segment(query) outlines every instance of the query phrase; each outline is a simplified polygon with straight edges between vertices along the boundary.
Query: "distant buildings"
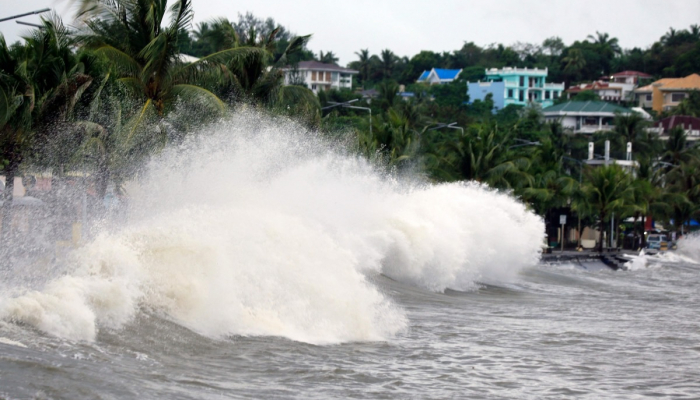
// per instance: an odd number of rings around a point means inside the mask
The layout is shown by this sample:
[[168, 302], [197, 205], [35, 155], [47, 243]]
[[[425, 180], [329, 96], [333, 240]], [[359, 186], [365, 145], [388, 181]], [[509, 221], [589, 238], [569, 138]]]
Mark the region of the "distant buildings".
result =
[[560, 121], [562, 125], [565, 129], [569, 129], [575, 133], [593, 133], [599, 131], [610, 130], [614, 128], [613, 122], [616, 114], [627, 115], [631, 114], [633, 111], [623, 107], [609, 103], [598, 101], [570, 101], [556, 105], [548, 107], [542, 110], [545, 120], [550, 121]]
[[677, 106], [688, 94], [691, 91], [700, 90], [700, 75], [696, 74], [692, 74], [683, 78], [664, 78], [656, 81], [646, 86], [638, 88], [634, 91], [636, 100], [639, 106], [645, 108], [651, 108], [657, 112], [666, 111]]
[[574, 86], [573, 86], [566, 90], [567, 98], [575, 100], [575, 96], [582, 91], [590, 91], [594, 93], [603, 101], [621, 102], [622, 101], [633, 100], [633, 92], [636, 86], [632, 83], [596, 81], [591, 83], [584, 83]]
[[484, 100], [490, 93], [496, 109], [501, 109], [509, 105], [526, 105], [531, 102], [539, 104], [543, 107], [551, 106], [555, 99], [559, 98], [564, 90], [564, 83], [545, 83], [548, 72], [547, 68], [543, 69], [516, 68], [506, 67], [501, 69], [494, 68], [485, 70], [485, 82], [469, 82], [467, 86], [470, 102], [477, 100]]
[[328, 64], [315, 61], [302, 61], [296, 66], [289, 66], [283, 69], [285, 73], [285, 85], [299, 84], [304, 85], [316, 93], [322, 90], [352, 88], [352, 76], [360, 72], [333, 64]]
[[599, 78], [599, 80], [606, 81], [610, 83], [623, 83], [627, 84], [638, 85], [645, 81], [649, 81], [653, 78], [651, 75], [637, 71], [628, 70], [616, 73], [609, 76], [603, 76]]
[[429, 71], [424, 71], [420, 76], [417, 81], [417, 83], [442, 84], [451, 82], [458, 78], [459, 75], [462, 71], [462, 69], [440, 69], [434, 68]]

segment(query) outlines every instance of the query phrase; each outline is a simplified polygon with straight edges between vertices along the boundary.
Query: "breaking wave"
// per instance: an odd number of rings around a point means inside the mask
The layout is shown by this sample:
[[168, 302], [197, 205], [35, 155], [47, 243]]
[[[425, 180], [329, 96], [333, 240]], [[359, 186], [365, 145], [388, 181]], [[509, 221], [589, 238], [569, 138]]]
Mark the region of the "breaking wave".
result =
[[543, 221], [512, 197], [476, 183], [430, 184], [420, 179], [393, 175], [291, 123], [253, 114], [240, 114], [210, 128], [182, 146], [166, 150], [150, 164], [146, 173], [129, 188], [129, 219], [121, 229], [104, 229], [88, 244], [72, 252], [67, 272], [35, 291], [18, 286], [0, 296], [0, 319], [28, 324], [52, 335], [75, 340], [95, 340], [99, 329], [120, 329], [142, 311], [154, 312], [205, 336], [217, 338], [233, 335], [273, 335], [318, 344], [389, 339], [408, 328], [407, 315], [372, 280], [380, 273], [400, 282], [433, 291], [476, 289], [478, 282], [497, 283], [513, 280], [521, 268], [537, 263], [544, 230]]

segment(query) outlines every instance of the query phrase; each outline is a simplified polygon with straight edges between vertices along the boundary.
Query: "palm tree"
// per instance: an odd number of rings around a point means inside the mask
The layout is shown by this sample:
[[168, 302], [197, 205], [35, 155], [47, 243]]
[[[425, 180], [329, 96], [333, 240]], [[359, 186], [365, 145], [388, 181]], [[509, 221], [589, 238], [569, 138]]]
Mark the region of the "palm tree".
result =
[[162, 120], [178, 98], [197, 99], [208, 104], [212, 110], [221, 111], [225, 109], [224, 103], [210, 91], [194, 83], [203, 81], [207, 73], [218, 72], [221, 62], [233, 59], [241, 61], [263, 54], [264, 50], [257, 48], [237, 48], [220, 51], [190, 64], [180, 63], [177, 42], [179, 33], [188, 27], [193, 16], [190, 0], [177, 0], [171, 8], [172, 19], [167, 26], [162, 26], [167, 10], [167, 0], [79, 0], [78, 16], [85, 19], [85, 28], [78, 38], [85, 46], [108, 60], [120, 83], [142, 102], [130, 123], [132, 136], [150, 115]]
[[621, 54], [621, 49], [617, 38], [610, 38], [610, 35], [607, 33], [601, 33], [596, 30], [596, 36], [588, 35], [587, 39], [589, 39], [595, 44], [599, 46], [603, 52], [611, 52], [614, 54]]
[[603, 244], [603, 233], [605, 230], [605, 222], [608, 221], [612, 213], [618, 213], [624, 209], [625, 204], [629, 203], [634, 194], [634, 190], [630, 183], [631, 181], [630, 175], [619, 166], [615, 164], [591, 169], [586, 171], [586, 180], [581, 189], [583, 199], [589, 206], [597, 211], [599, 219], [599, 226], [600, 234], [598, 246], [598, 250], [602, 252]]
[[[7, 184], [5, 188], [3, 208], [3, 238], [9, 232], [7, 228], [11, 219], [12, 197], [15, 176], [30, 150], [38, 153], [40, 147], [50, 140], [55, 131], [61, 131], [63, 122], [66, 122], [83, 93], [92, 82], [92, 78], [83, 73], [83, 65], [77, 61], [70, 49], [71, 43], [68, 32], [59, 19], [55, 16], [48, 19], [42, 19], [42, 28], [25, 38], [25, 44], [8, 47], [0, 34], [0, 153]], [[55, 167], [48, 162], [47, 167]]]
[[338, 60], [339, 60], [332, 51], [328, 51], [327, 54], [320, 50], [319, 54], [318, 59], [319, 62], [329, 64], [337, 64]]
[[567, 56], [562, 59], [562, 62], [566, 64], [564, 70], [564, 72], [576, 77], [578, 77], [579, 73], [586, 66], [586, 61], [582, 52], [580, 49], [573, 48], [567, 51]]
[[239, 46], [239, 38], [231, 22], [225, 18], [219, 18], [213, 20], [200, 23], [194, 33], [198, 49], [202, 56], [222, 51], [231, 48]]
[[359, 62], [358, 60], [359, 65], [360, 75], [363, 84], [369, 79], [370, 59], [371, 57], [368, 49], [362, 49], [358, 52], [354, 53], [359, 57]]
[[395, 66], [397, 62], [397, 57], [390, 49], [386, 49], [381, 51], [380, 55], [381, 59], [381, 70], [383, 79], [390, 79]]
[[629, 114], [616, 114], [614, 121], [614, 129], [615, 137], [621, 141], [623, 146], [627, 143], [632, 143], [632, 147], [633, 151], [639, 150], [635, 144], [636, 139], [642, 135], [646, 130], [647, 123], [639, 113], [634, 112]]

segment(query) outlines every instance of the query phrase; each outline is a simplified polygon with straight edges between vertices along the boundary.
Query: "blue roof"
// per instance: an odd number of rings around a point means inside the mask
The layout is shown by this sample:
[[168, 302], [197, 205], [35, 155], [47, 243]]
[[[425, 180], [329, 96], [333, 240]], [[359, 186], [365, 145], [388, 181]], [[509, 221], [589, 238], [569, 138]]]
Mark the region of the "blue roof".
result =
[[441, 80], [448, 79], [455, 79], [460, 72], [462, 70], [456, 69], [439, 69], [435, 68], [434, 70], [438, 76]]
[[418, 79], [418, 81], [420, 81], [425, 80], [428, 76], [430, 72], [430, 71], [425, 70], [427, 71], [423, 71], [423, 72]]

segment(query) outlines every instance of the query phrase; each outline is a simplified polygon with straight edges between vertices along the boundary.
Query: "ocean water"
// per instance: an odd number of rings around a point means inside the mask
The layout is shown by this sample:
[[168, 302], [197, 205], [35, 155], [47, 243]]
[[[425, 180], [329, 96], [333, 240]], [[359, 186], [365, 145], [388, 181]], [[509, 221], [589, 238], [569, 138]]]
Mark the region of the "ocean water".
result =
[[699, 237], [686, 237], [676, 253], [633, 259], [628, 271], [586, 270], [574, 265], [549, 265], [538, 262], [544, 227], [541, 219], [512, 197], [475, 183], [432, 184], [416, 174], [390, 172], [355, 156], [341, 143], [331, 143], [288, 122], [242, 113], [205, 130], [196, 139], [164, 151], [129, 188], [128, 221], [97, 223], [88, 243], [51, 262], [9, 266], [0, 272], [0, 399], [50, 399], [405, 398], [427, 399], [696, 398], [700, 397]]

